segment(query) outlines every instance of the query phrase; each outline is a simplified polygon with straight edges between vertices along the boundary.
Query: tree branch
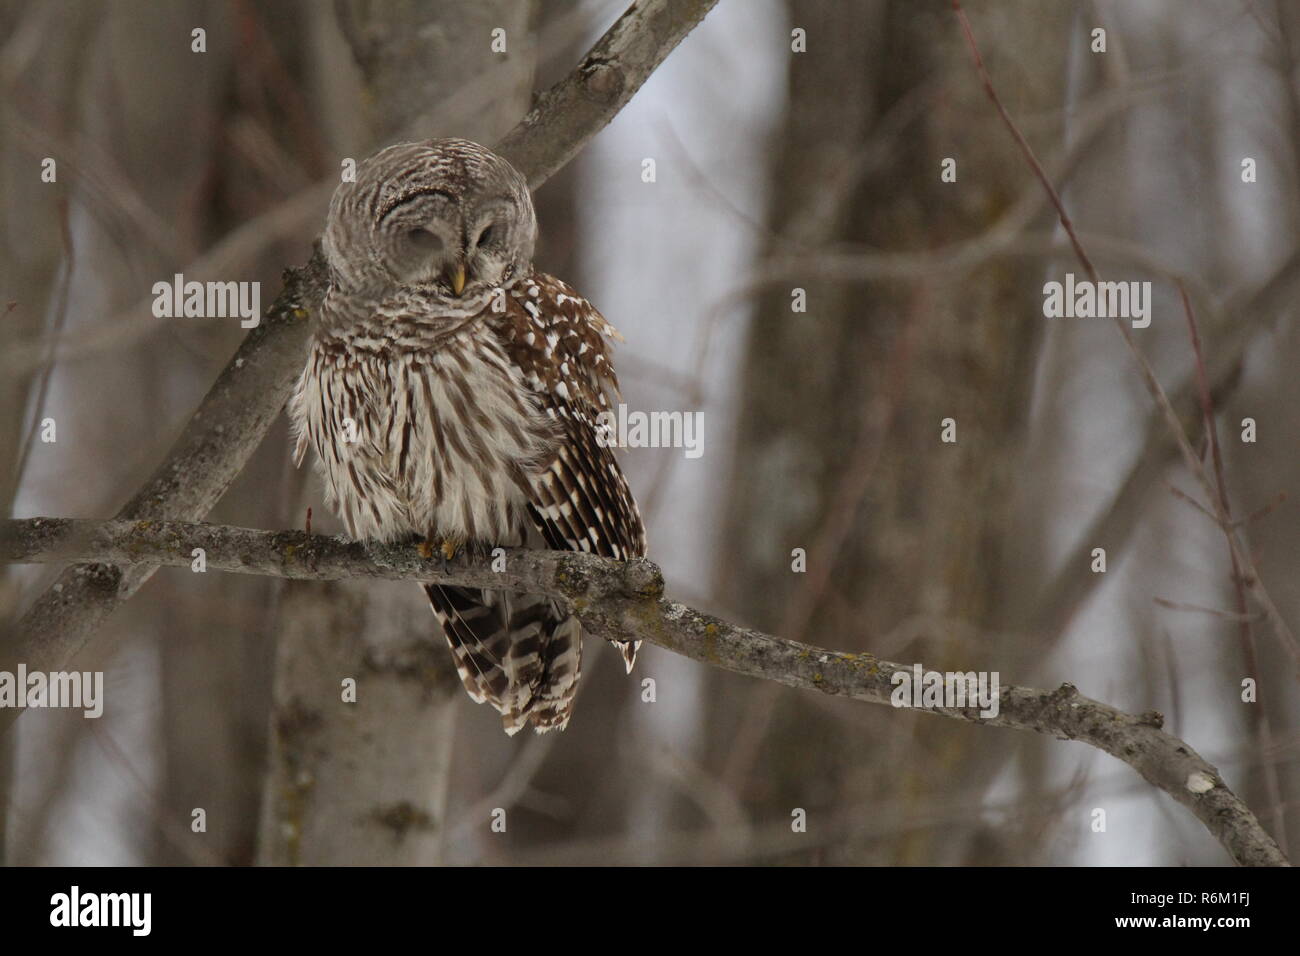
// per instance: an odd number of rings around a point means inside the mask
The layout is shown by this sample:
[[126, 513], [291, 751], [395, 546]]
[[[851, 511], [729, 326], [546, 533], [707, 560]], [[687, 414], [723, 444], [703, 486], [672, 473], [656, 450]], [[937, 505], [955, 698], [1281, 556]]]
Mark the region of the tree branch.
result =
[[605, 127], [638, 90], [663, 59], [703, 18], [718, 0], [654, 0], [632, 4], [592, 48], [575, 71], [542, 94], [531, 111], [494, 148], [527, 175], [530, 188], [536, 189], [575, 156], [596, 133]]
[[[249, 333], [153, 476], [118, 514], [119, 519], [199, 520], [209, 512], [241, 470], [280, 411], [303, 362], [311, 322], [324, 297], [327, 279], [319, 250], [305, 267], [285, 271], [284, 287], [258, 328]], [[625, 105], [658, 65], [715, 4], [717, 0], [644, 0], [631, 6], [592, 49], [575, 71], [540, 97], [535, 108], [497, 146], [537, 187], [565, 164]], [[156, 567], [146, 562], [83, 564], [66, 569], [20, 620], [8, 657], [25, 661], [32, 669], [59, 670], [81, 649], [109, 615], [151, 576]], [[0, 731], [14, 718], [11, 711], [0, 714]]]
[[[738, 673], [804, 689], [879, 704], [889, 703], [895, 688], [892, 675], [911, 668], [869, 655], [834, 652], [749, 629], [664, 598], [661, 571], [644, 558], [622, 563], [584, 553], [508, 550], [503, 572], [492, 571], [492, 557], [459, 557], [444, 571], [439, 561], [423, 560], [414, 544], [374, 545], [294, 531], [275, 532], [171, 521], [105, 521], [42, 518], [0, 522], [0, 561], [15, 562], [93, 561], [124, 568], [192, 565], [194, 548], [203, 548], [207, 569], [314, 580], [358, 577], [409, 580], [542, 592], [566, 602], [592, 635], [608, 639], [642, 639], [695, 660]], [[1055, 691], [1009, 686], [1001, 688], [997, 716], [982, 719], [977, 708], [927, 708], [927, 712], [967, 722], [1024, 730], [1083, 742], [1115, 756], [1194, 813], [1237, 863], [1244, 865], [1289, 865], [1278, 847], [1244, 803], [1224, 783], [1216, 770], [1181, 740], [1163, 731], [1159, 713], [1131, 715], [1081, 695], [1066, 683]]]

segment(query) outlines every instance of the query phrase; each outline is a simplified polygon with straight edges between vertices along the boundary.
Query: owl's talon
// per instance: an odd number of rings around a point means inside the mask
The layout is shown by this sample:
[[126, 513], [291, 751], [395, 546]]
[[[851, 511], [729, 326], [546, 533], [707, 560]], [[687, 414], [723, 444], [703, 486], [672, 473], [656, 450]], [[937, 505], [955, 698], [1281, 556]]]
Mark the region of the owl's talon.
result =
[[427, 539], [417, 543], [417, 551], [424, 560], [430, 560], [433, 556], [433, 546], [431, 541]]

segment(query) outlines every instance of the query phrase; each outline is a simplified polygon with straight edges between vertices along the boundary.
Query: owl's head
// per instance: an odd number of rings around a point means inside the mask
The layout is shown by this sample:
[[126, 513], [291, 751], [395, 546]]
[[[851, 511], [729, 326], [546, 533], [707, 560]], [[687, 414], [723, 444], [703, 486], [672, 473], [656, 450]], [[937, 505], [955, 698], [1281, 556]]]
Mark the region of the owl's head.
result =
[[332, 199], [323, 237], [323, 248], [336, 287], [345, 293], [381, 296], [397, 287], [417, 286], [447, 300], [448, 307], [474, 308], [500, 287], [506, 287], [529, 271], [537, 232], [535, 212], [525, 177], [507, 161], [476, 143], [456, 138], [391, 145], [358, 165], [355, 182], [341, 183]]

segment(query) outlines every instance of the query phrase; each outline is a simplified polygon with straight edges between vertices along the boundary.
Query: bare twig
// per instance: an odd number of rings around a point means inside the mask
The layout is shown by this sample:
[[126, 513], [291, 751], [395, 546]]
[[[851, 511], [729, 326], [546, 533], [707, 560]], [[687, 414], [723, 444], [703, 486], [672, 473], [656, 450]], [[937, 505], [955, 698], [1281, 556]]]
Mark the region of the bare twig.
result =
[[[1144, 427], [1138, 455], [1106, 505], [1079, 536], [1047, 586], [1043, 589], [1033, 629], [1056, 634], [1099, 583], [1101, 575], [1079, 574], [1076, 569], [1087, 566], [1092, 548], [1102, 541], [1112, 553], [1118, 553], [1139, 525], [1144, 492], [1158, 480], [1178, 452], [1177, 441], [1169, 432], [1159, 412], [1153, 409]], [[1250, 343], [1293, 299], [1300, 287], [1300, 254], [1292, 255], [1271, 279], [1251, 294], [1235, 297], [1223, 310], [1232, 317], [1219, 332], [1216, 349], [1208, 358], [1211, 393], [1220, 403], [1240, 381], [1241, 362]], [[1173, 401], [1182, 421], [1196, 424], [1197, 389], [1195, 372], [1189, 373], [1173, 393]], [[1193, 430], [1191, 438], [1198, 442], [1200, 433]]]
[[[1081, 265], [1093, 283], [1100, 282], [1100, 275], [1081, 244], [1059, 195], [1033, 151], [1002, 104], [983, 62], [969, 22], [959, 0], [952, 0], [952, 6], [961, 26], [977, 70], [988, 96], [1054, 208]], [[1195, 453], [1177, 412], [1122, 317], [1111, 316], [1138, 368], [1143, 384], [1174, 439], [1188, 469], [1205, 491], [1208, 498], [1217, 502], [1217, 494], [1213, 483]], [[1291, 655], [1300, 675], [1300, 644], [1265, 588], [1247, 550], [1243, 547], [1229, 523], [1225, 529], [1234, 564], [1241, 568], [1240, 578], [1262, 608], [1279, 640]]]
[[[1247, 672], [1257, 679], [1261, 677], [1255, 638], [1251, 626], [1252, 616], [1247, 613], [1246, 584], [1234, 544], [1236, 535], [1217, 428], [1213, 398], [1194, 310], [1184, 288], [1179, 283], [1179, 290], [1189, 330], [1189, 335], [1195, 358], [1195, 367], [1204, 424], [1219, 497], [1215, 500], [1217, 521], [1227, 541], [1231, 567], [1232, 583], [1243, 656]], [[1286, 825], [1281, 786], [1276, 763], [1263, 759], [1264, 778], [1269, 802], [1273, 809], [1275, 830], [1278, 834], [1280, 845], [1286, 847]], [[1261, 756], [1271, 750], [1272, 736], [1267, 712], [1259, 705], [1250, 709], [1251, 720]]]
[[1170, 610], [1191, 612], [1208, 615], [1230, 622], [1245, 624], [1258, 618], [1258, 614], [1252, 615], [1242, 611], [1231, 612], [1184, 602], [1178, 602], [1154, 596], [1153, 601], [1156, 605]]
[[[493, 571], [489, 559], [460, 558], [444, 571], [440, 561], [424, 560], [415, 545], [373, 545], [293, 531], [272, 532], [183, 522], [64, 519], [29, 519], [0, 522], [0, 560], [24, 562], [95, 561], [119, 567], [192, 567], [195, 548], [202, 548], [207, 569], [315, 580], [353, 577], [415, 580], [546, 593], [568, 604], [592, 636], [623, 640], [634, 636], [712, 666], [794, 687], [879, 704], [890, 703], [895, 687], [893, 674], [910, 668], [866, 654], [840, 653], [784, 639], [746, 628], [663, 597], [663, 577], [655, 565], [641, 558], [625, 564], [583, 553], [518, 550], [507, 551], [505, 571]], [[1185, 743], [1162, 730], [1160, 714], [1131, 715], [1081, 695], [1067, 683], [1054, 691], [1008, 686], [1001, 688], [997, 716], [981, 718], [978, 707], [937, 707], [926, 711], [952, 719], [1034, 732], [1081, 741], [1117, 757], [1194, 813], [1237, 863], [1245, 865], [1288, 865], [1285, 857], [1245, 804], [1228, 789], [1215, 769]]]
[[45, 410], [55, 365], [55, 345], [65, 326], [68, 312], [69, 292], [76, 263], [69, 208], [66, 198], [59, 201], [60, 230], [65, 257], [56, 294], [52, 325], [48, 332], [49, 341], [39, 375], [39, 382], [28, 428], [22, 440], [15, 467], [12, 488], [16, 490], [23, 479], [35, 437], [41, 426], [41, 419]]
[[1216, 514], [1192, 496], [1188, 494], [1170, 482], [1165, 482], [1166, 487], [1173, 497], [1186, 503], [1213, 522], [1217, 525], [1218, 521]]

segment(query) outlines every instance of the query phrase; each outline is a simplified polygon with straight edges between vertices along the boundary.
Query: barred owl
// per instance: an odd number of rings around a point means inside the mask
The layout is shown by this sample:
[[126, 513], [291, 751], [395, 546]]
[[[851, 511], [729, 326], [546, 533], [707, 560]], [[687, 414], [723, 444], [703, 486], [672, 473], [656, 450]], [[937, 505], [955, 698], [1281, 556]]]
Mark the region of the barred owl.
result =
[[[341, 184], [332, 198], [322, 242], [331, 280], [307, 362], [288, 405], [296, 439], [295, 464], [312, 447], [330, 504], [354, 539], [425, 541], [450, 557], [463, 547], [527, 547], [577, 550], [624, 560], [644, 553], [645, 537], [641, 517], [611, 448], [597, 438], [597, 417], [618, 389], [606, 339], [618, 335], [594, 307], [565, 283], [531, 268], [537, 223], [526, 179], [504, 159], [469, 140], [445, 139], [389, 146], [358, 166], [355, 182]], [[580, 673], [582, 629], [577, 619], [546, 595], [423, 585], [470, 698], [496, 708], [509, 735], [531, 723], [538, 733], [567, 726]], [[629, 673], [640, 642], [619, 645]]]

